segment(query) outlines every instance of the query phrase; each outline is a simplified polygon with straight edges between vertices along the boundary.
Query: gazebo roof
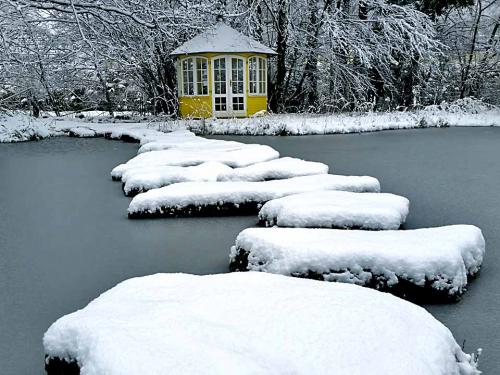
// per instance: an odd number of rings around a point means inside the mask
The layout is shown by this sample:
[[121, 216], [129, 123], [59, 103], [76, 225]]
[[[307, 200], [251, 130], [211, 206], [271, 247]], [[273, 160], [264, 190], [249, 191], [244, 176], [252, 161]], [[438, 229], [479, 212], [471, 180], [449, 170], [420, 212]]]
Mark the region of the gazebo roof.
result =
[[246, 52], [259, 53], [270, 55], [277, 55], [275, 51], [259, 42], [239, 32], [222, 22], [218, 22], [217, 24], [196, 36], [174, 50], [170, 55], [178, 55], [204, 53], [242, 53]]

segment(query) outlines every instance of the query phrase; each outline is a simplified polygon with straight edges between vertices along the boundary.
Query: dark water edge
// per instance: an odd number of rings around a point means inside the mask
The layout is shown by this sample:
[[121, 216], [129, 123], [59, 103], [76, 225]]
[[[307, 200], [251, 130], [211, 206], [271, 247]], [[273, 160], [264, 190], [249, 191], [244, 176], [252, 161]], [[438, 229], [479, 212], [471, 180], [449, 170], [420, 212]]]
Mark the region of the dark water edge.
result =
[[[200, 274], [227, 272], [229, 249], [239, 231], [256, 223], [255, 217], [153, 219], [149, 220], [128, 220], [126, 209], [130, 199], [123, 196], [120, 184], [111, 181], [109, 170], [136, 154], [137, 145], [98, 139], [73, 139], [62, 137], [31, 143], [0, 145], [0, 298], [0, 374], [43, 374], [42, 336], [50, 324], [59, 317], [82, 307], [101, 293], [127, 278], [161, 272], [185, 272]], [[460, 344], [466, 339], [465, 350], [470, 352], [481, 346], [484, 350], [480, 368], [487, 374], [500, 374], [500, 332], [499, 311], [500, 260], [496, 250], [500, 243], [499, 225], [500, 199], [500, 128], [450, 128], [395, 131], [354, 135], [283, 137], [215, 137], [271, 145], [283, 154], [328, 163], [335, 173], [372, 175], [380, 179], [383, 190], [408, 196], [412, 204], [407, 228], [463, 223], [475, 224], [481, 227], [487, 240], [487, 254], [482, 272], [473, 282], [460, 303], [448, 305], [428, 305], [427, 309], [451, 329]]]

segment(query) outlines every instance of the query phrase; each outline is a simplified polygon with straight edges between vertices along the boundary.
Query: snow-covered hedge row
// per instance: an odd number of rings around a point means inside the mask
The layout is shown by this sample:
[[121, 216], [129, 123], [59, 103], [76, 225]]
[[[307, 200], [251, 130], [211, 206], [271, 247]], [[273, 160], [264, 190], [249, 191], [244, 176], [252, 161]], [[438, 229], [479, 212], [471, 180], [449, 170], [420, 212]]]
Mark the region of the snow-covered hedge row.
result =
[[245, 374], [307, 374], [478, 375], [476, 357], [463, 352], [450, 331], [423, 308], [387, 294], [353, 285], [325, 283], [254, 272], [200, 276], [177, 274], [160, 274], [127, 280], [106, 292], [82, 309], [58, 319], [45, 333], [43, 341], [45, 352], [48, 356], [47, 374], [78, 373], [84, 375]]

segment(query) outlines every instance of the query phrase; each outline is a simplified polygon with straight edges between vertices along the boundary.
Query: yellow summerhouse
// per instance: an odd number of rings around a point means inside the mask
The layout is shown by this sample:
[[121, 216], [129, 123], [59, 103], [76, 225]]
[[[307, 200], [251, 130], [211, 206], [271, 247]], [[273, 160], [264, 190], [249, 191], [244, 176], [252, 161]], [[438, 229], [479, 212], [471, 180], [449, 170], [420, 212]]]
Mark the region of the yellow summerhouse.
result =
[[200, 118], [217, 117], [246, 117], [267, 109], [267, 93], [268, 57], [277, 53], [272, 49], [233, 29], [222, 22], [218, 22], [216, 25], [183, 44], [172, 52], [171, 56], [177, 57], [178, 91], [180, 115], [184, 117]]

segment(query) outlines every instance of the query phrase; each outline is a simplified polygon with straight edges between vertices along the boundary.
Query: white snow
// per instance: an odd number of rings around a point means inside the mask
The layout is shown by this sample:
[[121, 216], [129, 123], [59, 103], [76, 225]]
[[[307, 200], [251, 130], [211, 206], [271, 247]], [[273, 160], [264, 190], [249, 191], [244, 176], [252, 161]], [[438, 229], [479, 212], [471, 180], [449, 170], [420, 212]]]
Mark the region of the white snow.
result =
[[170, 166], [143, 166], [135, 168], [129, 168], [121, 177], [124, 187], [124, 191], [126, 195], [133, 193], [142, 192], [179, 182], [196, 181], [263, 181], [273, 179], [281, 179], [307, 175], [324, 174], [328, 173], [328, 166], [322, 163], [305, 161], [300, 159], [286, 157], [269, 161], [254, 164], [250, 166], [241, 168], [232, 168], [224, 164], [217, 162], [206, 162], [197, 166], [188, 167]]
[[[152, 141], [143, 144], [139, 149], [138, 154], [151, 151], [156, 151], [177, 148], [196, 150], [204, 149], [217, 150], [232, 150], [244, 148], [245, 144], [239, 142], [209, 139], [196, 136], [192, 133], [193, 137], [176, 137], [158, 136]], [[168, 136], [171, 133], [167, 133]]]
[[216, 181], [221, 174], [232, 172], [232, 168], [224, 164], [216, 162], [206, 162], [198, 165], [189, 167], [167, 166], [160, 166], [145, 168], [137, 168], [127, 171], [126, 176], [122, 176], [122, 181], [124, 181], [123, 189], [126, 195], [134, 194], [180, 182], [195, 181]]
[[476, 112], [463, 109], [455, 109], [447, 107], [443, 109], [432, 106], [422, 110], [403, 112], [377, 112], [355, 113], [340, 113], [316, 115], [312, 114], [269, 114], [264, 116], [238, 119], [211, 119], [206, 121], [205, 125], [201, 129], [198, 122], [187, 123], [188, 127], [206, 134], [220, 135], [225, 134], [248, 135], [280, 135], [337, 134], [367, 132], [395, 129], [409, 129], [433, 127], [460, 126], [477, 127], [500, 126], [500, 108], [495, 107]]
[[84, 138], [87, 137], [96, 137], [97, 135], [96, 131], [88, 127], [82, 126], [78, 126], [70, 129], [69, 132], [71, 136], [80, 137]]
[[276, 52], [259, 42], [241, 33], [222, 22], [219, 22], [183, 44], [174, 50], [170, 55], [178, 55], [204, 53], [210, 52], [223, 53], [250, 52], [271, 55], [276, 55]]
[[0, 143], [14, 142], [18, 142], [43, 139], [51, 136], [57, 134], [57, 132], [53, 127], [53, 123], [49, 121], [37, 119], [27, 116], [20, 112], [6, 113], [0, 113]]
[[259, 220], [268, 226], [293, 227], [357, 228], [378, 230], [383, 229], [398, 229], [404, 223], [409, 212], [409, 200], [398, 195], [383, 193], [358, 193], [338, 191], [324, 191], [318, 192], [297, 194], [269, 201], [262, 208], [259, 213]]
[[45, 333], [43, 341], [45, 352], [49, 356], [78, 360], [82, 375], [247, 374], [315, 374], [462, 375], [479, 375], [474, 356], [463, 352], [450, 331], [424, 309], [388, 294], [352, 285], [327, 283], [252, 272], [203, 276], [176, 274], [159, 274], [126, 280], [109, 290], [80, 310], [59, 319]]
[[329, 169], [327, 165], [322, 163], [302, 160], [302, 159], [286, 157], [258, 163], [242, 168], [236, 168], [223, 175], [220, 176], [219, 180], [224, 181], [262, 181], [274, 179], [283, 179], [301, 176], [323, 174], [327, 174]]
[[196, 207], [202, 209], [208, 206], [216, 206], [226, 204], [230, 204], [236, 207], [241, 204], [249, 203], [262, 204], [272, 199], [308, 191], [335, 190], [342, 190], [358, 192], [380, 192], [380, 185], [377, 179], [367, 176], [348, 176], [324, 174], [298, 177], [288, 179], [257, 182], [236, 181], [214, 182], [190, 182], [175, 184], [143, 193], [136, 196], [129, 205], [128, 211], [129, 215], [140, 214], [166, 214], [178, 211], [188, 207]]
[[196, 150], [190, 149], [171, 149], [156, 151], [144, 152], [129, 160], [127, 163], [119, 165], [112, 170], [111, 174], [114, 179], [120, 179], [124, 173], [133, 168], [141, 168], [155, 166], [194, 166], [209, 161], [219, 162], [227, 165], [231, 167], [244, 167], [259, 162], [275, 159], [279, 157], [279, 153], [269, 146], [252, 144], [243, 144], [235, 149], [230, 149], [214, 150], [201, 148]]
[[240, 250], [248, 252], [248, 270], [259, 271], [296, 276], [305, 276], [310, 271], [322, 276], [326, 281], [336, 281], [363, 285], [372, 283], [382, 276], [389, 287], [403, 280], [422, 287], [428, 280], [431, 288], [453, 295], [461, 294], [467, 284], [467, 276], [477, 273], [481, 265], [485, 251], [485, 242], [480, 229], [471, 225], [453, 225], [443, 227], [398, 231], [373, 231], [325, 229], [285, 228], [252, 228], [242, 231], [237, 237], [235, 246], [231, 248], [230, 261], [234, 262]]

